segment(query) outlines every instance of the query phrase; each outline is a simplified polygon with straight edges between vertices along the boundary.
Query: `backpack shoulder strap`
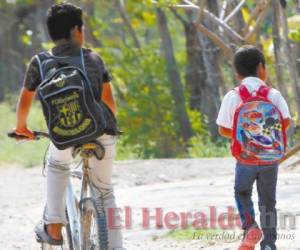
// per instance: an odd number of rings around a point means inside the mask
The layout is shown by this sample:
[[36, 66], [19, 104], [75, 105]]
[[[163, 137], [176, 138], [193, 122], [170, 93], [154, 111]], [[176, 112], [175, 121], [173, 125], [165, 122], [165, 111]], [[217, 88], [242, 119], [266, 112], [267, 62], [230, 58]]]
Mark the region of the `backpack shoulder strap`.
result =
[[81, 61], [83, 72], [87, 75], [86, 67], [85, 67], [84, 52], [82, 47], [80, 50], [80, 55]]
[[44, 60], [52, 57], [51, 53], [47, 52], [41, 52], [39, 53], [38, 53], [35, 57], [37, 61], [39, 69], [40, 74], [42, 81], [45, 79], [45, 74], [44, 70], [43, 63]]
[[268, 95], [271, 89], [271, 88], [265, 85], [261, 85], [257, 92], [257, 96], [261, 97], [265, 99], [268, 99]]
[[235, 88], [234, 90], [238, 92], [243, 102], [246, 102], [251, 96], [251, 95], [246, 86], [241, 84], [241, 85]]
[[42, 67], [41, 60], [39, 56], [39, 54], [38, 54], [36, 55], [35, 56], [35, 57], [37, 61], [39, 69], [40, 75], [42, 82], [44, 79], [44, 73]]

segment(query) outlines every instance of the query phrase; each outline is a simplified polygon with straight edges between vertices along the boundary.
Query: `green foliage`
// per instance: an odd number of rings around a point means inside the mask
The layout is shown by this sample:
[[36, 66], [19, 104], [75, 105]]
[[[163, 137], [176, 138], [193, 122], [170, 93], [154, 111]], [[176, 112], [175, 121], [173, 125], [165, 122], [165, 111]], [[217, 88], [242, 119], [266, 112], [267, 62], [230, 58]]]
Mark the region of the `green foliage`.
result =
[[208, 135], [206, 136], [197, 136], [191, 139], [191, 144], [189, 148], [189, 153], [190, 157], [195, 158], [200, 158], [204, 157], [208, 158], [213, 157], [229, 157], [230, 155], [230, 150], [229, 143], [227, 143], [222, 140], [221, 140], [217, 142], [212, 142], [209, 137]]
[[105, 49], [98, 50], [104, 58], [112, 72], [114, 77], [113, 82], [119, 106], [118, 118], [121, 128], [125, 133], [122, 142], [125, 144], [132, 145], [132, 151], [141, 158], [164, 157], [174, 157], [182, 150], [178, 138], [178, 125], [174, 119], [174, 101], [170, 94], [170, 86], [165, 73], [165, 63], [159, 52], [159, 47], [155, 44], [151, 44], [141, 50], [123, 47], [117, 50]]
[[[174, 101], [170, 94], [170, 84], [165, 72], [165, 64], [164, 60], [161, 56], [159, 43], [157, 43], [157, 34], [153, 36], [153, 28], [156, 28], [156, 21], [155, 10], [152, 3], [146, 4], [146, 9], [144, 4], [129, 1], [127, 7], [131, 22], [136, 31], [140, 37], [147, 35], [145, 41], [146, 45], [140, 50], [132, 49], [130, 40], [125, 42], [121, 40], [118, 30], [121, 32], [123, 28], [118, 14], [99, 2], [95, 3], [95, 17], [89, 19], [90, 28], [94, 31], [93, 35], [102, 42], [105, 48], [95, 49], [101, 54], [111, 70], [114, 77], [113, 83], [119, 106], [119, 111], [118, 118], [121, 128], [126, 133], [119, 138], [118, 155], [119, 159], [138, 158], [165, 157], [174, 157], [183, 155], [183, 148], [178, 137], [178, 125], [174, 118]], [[12, 146], [8, 146], [6, 150], [9, 154], [3, 153], [0, 158], [6, 161], [14, 161], [21, 162], [23, 157], [16, 158], [11, 154]], [[27, 34], [22, 37], [23, 44], [30, 45], [30, 38]], [[30, 151], [30, 147], [35, 147], [36, 143], [26, 143], [24, 147], [29, 148], [26, 152]], [[44, 50], [51, 48], [51, 43], [43, 43]], [[0, 131], [7, 130], [16, 123], [14, 121]], [[177, 54], [178, 59], [183, 60], [184, 51]], [[39, 116], [39, 110], [35, 107], [31, 112]], [[12, 145], [11, 141], [5, 138], [3, 142]], [[35, 160], [34, 163], [28, 163], [27, 165], [39, 163]], [[10, 113], [10, 116], [14, 117], [14, 113]], [[39, 152], [37, 159], [41, 159]], [[179, 40], [184, 41], [184, 37]]]
[[[11, 96], [6, 102], [0, 103], [0, 115], [1, 119], [0, 128], [0, 165], [7, 165], [8, 163], [19, 164], [26, 167], [30, 167], [40, 165], [42, 164], [45, 153], [49, 144], [49, 142], [46, 138], [39, 141], [35, 141], [22, 143], [18, 143], [14, 140], [7, 137], [7, 133], [12, 130], [16, 121], [15, 107], [17, 100], [16, 96]], [[46, 131], [46, 126], [40, 105], [37, 101], [33, 106], [28, 120], [29, 124], [29, 128], [33, 130], [40, 131]], [[117, 149], [118, 152], [117, 157], [118, 160], [133, 159], [137, 159], [138, 155], [134, 154], [135, 150], [131, 150], [136, 146], [130, 146], [124, 143], [124, 137], [120, 137], [118, 140]]]
[[300, 15], [298, 14], [291, 16], [288, 19], [288, 25], [290, 30], [289, 37], [292, 40], [296, 42], [300, 43]]
[[[180, 3], [180, 1], [178, 0], [158, 0], [154, 1], [150, 0], [143, 0], [142, 2], [148, 6], [149, 7], [153, 6], [154, 5], [160, 7], [169, 7], [176, 4]], [[134, 0], [130, 2], [134, 3], [134, 2], [136, 3], [141, 1]]]
[[294, 41], [300, 43], [300, 28], [293, 30], [289, 33], [289, 38]]
[[[103, 46], [95, 49], [102, 56], [114, 78], [112, 82], [118, 105], [118, 118], [120, 126], [124, 133], [119, 139], [117, 159], [176, 157], [221, 157], [229, 155], [229, 146], [225, 141], [212, 142], [208, 133], [205, 121], [198, 112], [187, 109], [195, 136], [191, 141], [187, 151], [178, 135], [180, 134], [178, 123], [174, 116], [175, 102], [171, 94], [170, 82], [166, 73], [166, 63], [161, 54], [161, 47], [156, 17], [156, 6], [164, 9], [166, 14], [174, 48], [175, 56], [183, 83], [185, 83], [186, 59], [186, 49], [185, 38], [182, 25], [169, 10], [168, 6], [181, 2], [177, 0], [158, 1], [155, 5], [152, 0], [132, 0], [126, 1], [126, 10], [131, 24], [141, 45], [141, 49], [136, 49], [132, 38], [117, 9], [107, 0], [87, 1], [69, 0], [84, 7], [87, 3], [92, 4], [94, 16], [85, 16], [85, 24], [92, 32], [91, 36]], [[35, 38], [41, 38], [44, 34], [43, 26], [39, 25], [35, 26], [32, 20], [37, 20], [36, 11], [39, 7], [46, 11], [46, 7], [39, 1], [31, 0], [9, 0], [0, 2], [1, 11], [9, 17], [14, 15], [17, 21], [16, 38], [17, 43], [11, 46], [13, 51], [18, 46], [23, 47], [9, 59], [16, 58], [20, 62], [27, 62], [31, 55], [43, 48], [49, 50], [53, 44], [42, 39], [42, 44]], [[39, 164], [47, 144], [46, 140], [18, 145], [4, 135], [15, 123], [14, 107], [16, 103], [15, 99], [0, 105], [0, 115], [7, 120], [0, 125], [1, 137], [0, 161], [10, 162], [14, 161], [28, 166]], [[22, 69], [14, 63], [7, 63], [7, 58], [0, 59], [0, 72], [2, 76], [10, 76], [3, 82], [1, 92], [6, 94], [19, 88], [25, 67]], [[271, 18], [266, 18], [262, 30], [263, 35], [259, 38], [267, 58], [268, 65], [274, 65], [274, 60], [272, 47]], [[45, 128], [39, 105], [35, 104], [31, 113], [30, 124], [35, 129], [40, 130]], [[236, 83], [231, 65], [223, 64], [223, 71], [227, 89], [232, 88]], [[250, 18], [250, 11], [254, 8], [256, 1], [248, 0], [242, 14], [246, 20]], [[300, 30], [294, 27], [290, 34], [290, 39], [300, 42]], [[276, 82], [274, 67], [269, 67], [269, 76], [272, 82]], [[293, 14], [296, 10], [294, 1], [289, 1], [289, 15]], [[288, 90], [292, 91], [287, 70], [284, 71], [284, 79], [288, 86]], [[179, 14], [185, 17], [184, 11], [178, 10]], [[186, 99], [188, 101], [188, 93], [184, 92]], [[259, 40], [255, 34], [252, 39]], [[16, 13], [24, 16], [20, 18]]]
[[[146, 37], [142, 42], [142, 49], [136, 49], [130, 41], [121, 41], [119, 36], [109, 33], [110, 39], [103, 39], [104, 48], [95, 49], [103, 58], [111, 72], [114, 78], [112, 82], [118, 103], [118, 118], [121, 129], [125, 132], [120, 139], [119, 146], [120, 151], [139, 158], [183, 157], [187, 157], [188, 155], [178, 134], [180, 134], [178, 124], [174, 116], [174, 107], [176, 106], [170, 92], [171, 89], [169, 80], [166, 73], [166, 63], [161, 53], [158, 34], [152, 32], [156, 25], [155, 6], [152, 4], [146, 5], [138, 4], [134, 1], [128, 1], [126, 8], [130, 16], [131, 22], [139, 37]], [[176, 52], [175, 54], [179, 67], [183, 69], [186, 67], [185, 38], [178, 35], [173, 41]], [[194, 131], [198, 134], [204, 133], [200, 116], [198, 112], [188, 111]], [[174, 34], [182, 31], [182, 27], [178, 25], [174, 19], [170, 18], [170, 31]], [[113, 25], [117, 25], [115, 29], [121, 28], [121, 21], [119, 17], [111, 16]], [[103, 30], [102, 34], [107, 34], [107, 30]], [[182, 79], [184, 79], [184, 71], [182, 70]], [[100, 14], [106, 16], [106, 12]]]
[[[12, 129], [15, 123], [15, 114], [16, 98], [13, 98], [5, 103], [0, 103], [0, 115], [1, 119], [0, 128], [0, 164], [9, 163], [15, 163], [20, 164], [24, 166], [29, 167], [41, 164], [46, 149], [49, 142], [45, 139], [38, 141], [22, 143], [17, 144], [17, 142], [12, 139], [8, 138], [6, 134]], [[30, 117], [29, 118], [29, 127], [34, 130], [45, 131], [45, 123], [42, 114], [40, 106], [36, 104], [32, 108]]]

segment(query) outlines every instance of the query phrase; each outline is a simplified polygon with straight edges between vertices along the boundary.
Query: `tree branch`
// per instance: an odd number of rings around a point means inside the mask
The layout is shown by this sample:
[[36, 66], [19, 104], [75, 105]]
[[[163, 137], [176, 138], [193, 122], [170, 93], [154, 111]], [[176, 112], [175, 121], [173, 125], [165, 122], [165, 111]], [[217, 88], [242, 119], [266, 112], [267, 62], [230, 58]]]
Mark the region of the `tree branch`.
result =
[[267, 13], [269, 4], [270, 4], [270, 0], [267, 1], [263, 3], [262, 4], [262, 9], [260, 14], [256, 21], [255, 27], [249, 32], [246, 34], [245, 39], [246, 42], [250, 42], [250, 39], [253, 34], [260, 28], [261, 24], [263, 21]]
[[176, 9], [175, 9], [172, 7], [170, 7], [171, 12], [173, 13], [175, 17], [181, 21], [183, 25], [188, 25], [188, 21], [177, 12]]
[[246, 2], [246, 0], [242, 0], [236, 7], [224, 20], [225, 24], [226, 23], [235, 15], [239, 12], [242, 7]]
[[194, 22], [194, 24], [197, 30], [202, 33], [206, 36], [217, 46], [228, 56], [230, 57], [228, 58], [233, 58], [233, 53], [230, 47], [225, 44], [216, 34], [212, 32], [199, 22]]
[[[243, 38], [229, 26], [228, 25], [206, 9], [202, 10], [201, 10], [199, 6], [192, 4], [185, 5], [179, 4], [180, 5], [175, 5], [172, 7], [181, 8], [202, 11], [203, 11], [204, 17], [208, 19], [217, 25], [221, 26], [231, 39], [235, 41], [236, 43], [241, 44], [244, 42], [244, 38]], [[186, 1], [188, 2], [190, 1], [184, 0], [186, 3]]]
[[198, 0], [200, 9], [198, 19], [201, 23], [204, 17], [204, 10], [207, 3], [207, 0]]
[[136, 48], [141, 48], [141, 46], [135, 31], [132, 26], [129, 18], [127, 14], [127, 12], [124, 5], [124, 1], [122, 0], [115, 0], [115, 3], [117, 7], [121, 17], [122, 18], [125, 25], [126, 25], [133, 40]]
[[220, 17], [219, 17], [222, 21], [224, 19], [226, 12], [228, 4], [229, 3], [225, 0], [223, 0], [222, 5], [221, 12], [220, 13]]
[[251, 23], [255, 18], [256, 20], [258, 16], [261, 12], [263, 8], [262, 4], [266, 1], [264, 0], [263, 0], [259, 2], [255, 7], [251, 14], [249, 19], [246, 24], [246, 25], [243, 29], [243, 33], [246, 34], [248, 33], [250, 28]]

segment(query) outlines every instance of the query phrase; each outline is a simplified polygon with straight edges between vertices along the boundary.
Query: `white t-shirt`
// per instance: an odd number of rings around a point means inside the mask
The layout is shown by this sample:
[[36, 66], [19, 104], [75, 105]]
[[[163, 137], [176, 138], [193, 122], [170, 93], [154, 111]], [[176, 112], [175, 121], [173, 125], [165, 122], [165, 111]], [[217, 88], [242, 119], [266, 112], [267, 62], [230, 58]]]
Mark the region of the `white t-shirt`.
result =
[[[231, 129], [233, 128], [233, 118], [236, 110], [241, 102], [240, 96], [238, 92], [234, 90], [230, 90], [225, 96], [222, 103], [216, 123], [219, 126]], [[278, 108], [282, 115], [284, 119], [291, 118], [290, 112], [286, 101], [279, 91], [273, 88], [272, 88], [268, 95], [268, 99]], [[261, 85], [265, 84], [261, 79], [254, 77], [248, 77], [243, 79], [241, 84], [245, 85], [250, 93], [256, 92]]]

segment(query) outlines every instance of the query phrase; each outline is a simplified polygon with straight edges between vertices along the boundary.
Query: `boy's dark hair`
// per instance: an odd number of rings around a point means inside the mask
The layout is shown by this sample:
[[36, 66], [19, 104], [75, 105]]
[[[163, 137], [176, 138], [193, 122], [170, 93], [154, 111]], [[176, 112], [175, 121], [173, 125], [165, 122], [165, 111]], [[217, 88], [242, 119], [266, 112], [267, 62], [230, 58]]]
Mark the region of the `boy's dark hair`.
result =
[[82, 9], [74, 5], [67, 3], [61, 3], [59, 4], [54, 4], [48, 11], [46, 24], [47, 22], [48, 31], [51, 38], [54, 41], [62, 39], [66, 39], [69, 40], [70, 38], [70, 32], [73, 27], [78, 26], [80, 32], [83, 24], [82, 17]]
[[259, 49], [254, 46], [250, 45], [247, 45], [243, 46], [237, 50], [234, 56], [234, 66], [238, 74], [244, 77], [255, 76], [257, 76], [257, 68], [260, 63], [262, 63], [264, 67], [265, 65], [265, 58], [263, 54]]

